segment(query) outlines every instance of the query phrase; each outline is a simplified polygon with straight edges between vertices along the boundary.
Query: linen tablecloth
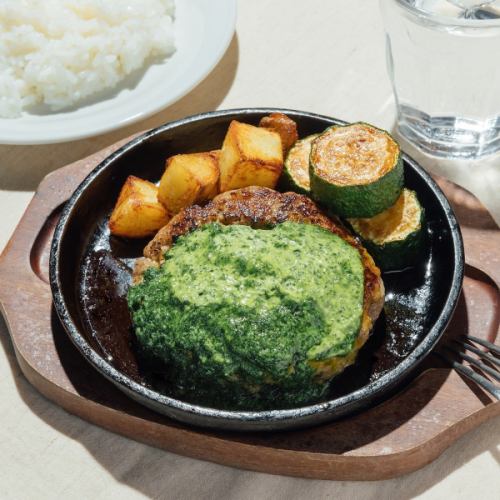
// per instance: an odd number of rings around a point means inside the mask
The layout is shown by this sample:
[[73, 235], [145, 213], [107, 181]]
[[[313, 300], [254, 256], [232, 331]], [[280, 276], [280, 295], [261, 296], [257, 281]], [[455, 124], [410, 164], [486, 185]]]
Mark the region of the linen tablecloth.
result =
[[[0, 499], [85, 498], [242, 498], [282, 499], [305, 498], [410, 498], [421, 495], [426, 498], [499, 498], [500, 419], [490, 421], [461, 439], [433, 463], [418, 471], [393, 480], [365, 483], [304, 480], [243, 471], [182, 457], [135, 442], [101, 429], [67, 413], [42, 397], [23, 377], [17, 365], [4, 322], [0, 319], [0, 441]], [[375, 0], [310, 0], [303, 2], [288, 0], [240, 0], [237, 31], [225, 56], [212, 73], [189, 94], [171, 107], [140, 123], [96, 138], [58, 145], [24, 147], [0, 146], [0, 250], [4, 247], [41, 179], [51, 171], [83, 157], [135, 132], [195, 113], [217, 109], [256, 106], [284, 107], [315, 112], [351, 121], [362, 120], [392, 130], [396, 111], [385, 67], [384, 30]], [[499, 159], [491, 159], [473, 164], [430, 160], [418, 157], [431, 171], [447, 175], [480, 196], [498, 222], [500, 218]]]

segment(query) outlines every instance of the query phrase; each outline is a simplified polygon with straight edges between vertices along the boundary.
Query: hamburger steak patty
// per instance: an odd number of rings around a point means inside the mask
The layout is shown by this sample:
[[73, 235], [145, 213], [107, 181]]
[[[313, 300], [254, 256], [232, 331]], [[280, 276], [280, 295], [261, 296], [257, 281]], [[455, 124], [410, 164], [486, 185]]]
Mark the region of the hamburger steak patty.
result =
[[383, 307], [384, 301], [384, 286], [380, 275], [380, 271], [367, 251], [345, 228], [339, 221], [325, 216], [314, 202], [306, 196], [292, 192], [282, 193], [263, 187], [252, 186], [219, 194], [213, 200], [203, 207], [195, 205], [184, 209], [172, 218], [167, 225], [162, 228], [144, 250], [144, 258], [137, 261], [134, 272], [134, 283], [140, 282], [144, 271], [150, 267], [158, 267], [163, 260], [164, 253], [175, 243], [176, 238], [206, 224], [216, 222], [225, 225], [235, 224], [248, 225], [255, 228], [265, 228], [287, 221], [317, 225], [339, 236], [359, 251], [364, 269], [364, 294], [363, 311], [360, 331], [352, 351], [347, 355], [313, 363], [320, 379], [327, 380], [354, 362], [357, 352], [367, 340], [370, 332]]

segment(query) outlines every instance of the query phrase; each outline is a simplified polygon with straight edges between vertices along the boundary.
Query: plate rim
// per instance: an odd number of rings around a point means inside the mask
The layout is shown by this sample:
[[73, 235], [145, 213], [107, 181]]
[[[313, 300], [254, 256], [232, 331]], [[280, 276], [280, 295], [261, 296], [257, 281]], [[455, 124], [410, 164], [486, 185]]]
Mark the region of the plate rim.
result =
[[[445, 303], [436, 320], [420, 343], [403, 361], [376, 380], [350, 393], [334, 399], [297, 408], [256, 411], [236, 411], [215, 409], [185, 402], [162, 394], [136, 382], [116, 369], [93, 349], [71, 319], [62, 290], [59, 265], [60, 246], [66, 231], [66, 225], [74, 207], [85, 189], [107, 166], [136, 146], [151, 137], [182, 125], [207, 119], [246, 114], [266, 114], [277, 112], [339, 124], [349, 123], [325, 115], [283, 108], [260, 107], [256, 108], [239, 108], [215, 111], [193, 115], [161, 125], [140, 135], [121, 147], [96, 166], [77, 187], [63, 209], [52, 239], [49, 263], [49, 277], [55, 310], [65, 330], [73, 343], [90, 364], [120, 389], [140, 403], [177, 420], [209, 428], [243, 430], [273, 430], [314, 425], [306, 420], [314, 415], [323, 414], [323, 421], [331, 420], [351, 411], [350, 405], [368, 398], [373, 401], [381, 392], [404, 380], [423, 358], [429, 354], [440, 338], [451, 318], [459, 299], [464, 275], [464, 247], [459, 225], [450, 203], [435, 181], [413, 158], [402, 151], [403, 160], [421, 176], [431, 190], [444, 211], [451, 229], [450, 234], [454, 251], [453, 258], [453, 274]], [[189, 417], [185, 419], [179, 418], [177, 412]], [[200, 423], [199, 416], [208, 420]]]
[[[216, 30], [220, 35], [220, 44], [217, 52], [213, 52], [213, 56], [208, 64], [191, 79], [187, 85], [167, 99], [160, 101], [160, 104], [150, 106], [143, 112], [131, 114], [114, 122], [97, 126], [89, 125], [86, 130], [78, 132], [70, 132], [68, 128], [61, 128], [59, 133], [50, 137], [44, 137], [38, 138], [32, 135], [22, 135], [22, 131], [18, 131], [13, 134], [10, 133], [8, 125], [23, 119], [23, 116], [10, 119], [0, 117], [0, 123], [6, 125], [0, 133], [0, 144], [7, 145], [33, 145], [56, 144], [85, 139], [108, 133], [146, 119], [177, 102], [184, 97], [206, 78], [211, 73], [227, 52], [236, 31], [237, 9], [237, 0], [225, 0], [224, 9], [228, 9], [227, 14], [228, 23], [225, 30]], [[111, 102], [114, 98], [99, 100], [96, 104]], [[191, 63], [190, 67], [196, 67], [199, 57]], [[86, 107], [68, 111], [68, 115]], [[206, 25], [210, 25], [210, 19], [205, 15]], [[205, 35], [210, 37], [210, 32]], [[198, 6], [201, 0], [197, 0]], [[183, 0], [190, 2], [191, 0]]]

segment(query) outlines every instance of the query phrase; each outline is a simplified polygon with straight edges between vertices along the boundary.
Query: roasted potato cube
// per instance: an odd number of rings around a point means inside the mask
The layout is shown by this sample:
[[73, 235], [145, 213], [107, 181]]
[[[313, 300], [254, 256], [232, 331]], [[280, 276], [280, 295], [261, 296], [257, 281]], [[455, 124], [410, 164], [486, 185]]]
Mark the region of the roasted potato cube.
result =
[[262, 118], [259, 123], [259, 126], [273, 130], [279, 134], [281, 139], [284, 158], [289, 150], [298, 139], [297, 123], [286, 115], [282, 113], [271, 113], [271, 114]]
[[166, 169], [160, 181], [158, 199], [171, 214], [175, 214], [185, 207], [212, 199], [218, 192], [219, 171], [218, 160], [219, 151], [213, 151], [203, 153], [181, 154], [170, 157], [167, 161]]
[[158, 202], [158, 188], [150, 182], [133, 176], [129, 176], [122, 188], [119, 197], [111, 215], [109, 222], [110, 231], [114, 235], [132, 238], [140, 238], [153, 235], [162, 227], [167, 223], [170, 217], [164, 206]]
[[281, 174], [283, 166], [283, 156], [280, 136], [276, 132], [235, 121], [232, 121], [226, 134], [219, 159], [220, 177], [220, 192], [254, 185], [274, 188]]

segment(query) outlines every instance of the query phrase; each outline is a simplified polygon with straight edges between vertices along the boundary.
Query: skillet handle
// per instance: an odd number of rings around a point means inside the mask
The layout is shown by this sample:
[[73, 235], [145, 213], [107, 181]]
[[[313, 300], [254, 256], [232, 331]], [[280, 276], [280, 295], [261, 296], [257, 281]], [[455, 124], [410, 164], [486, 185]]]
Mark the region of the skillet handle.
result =
[[464, 251], [466, 264], [480, 270], [491, 278], [499, 289], [500, 287], [500, 231], [490, 214], [481, 202], [470, 192], [449, 180], [437, 175], [432, 175], [434, 179], [445, 194], [453, 208], [461, 229], [464, 243]]
[[90, 172], [95, 167], [108, 156], [141, 133], [124, 139], [102, 150], [55, 171], [46, 176], [40, 184], [18, 225], [0, 257], [0, 306], [6, 316], [9, 304], [18, 307], [22, 302], [23, 293], [48, 293], [48, 255], [54, 227], [57, 222], [60, 208], [69, 198], [78, 185]]
[[500, 232], [498, 229], [489, 231], [480, 230], [465, 226], [461, 227], [464, 243], [465, 259], [467, 264], [485, 273], [494, 282], [498, 289], [500, 289]]

